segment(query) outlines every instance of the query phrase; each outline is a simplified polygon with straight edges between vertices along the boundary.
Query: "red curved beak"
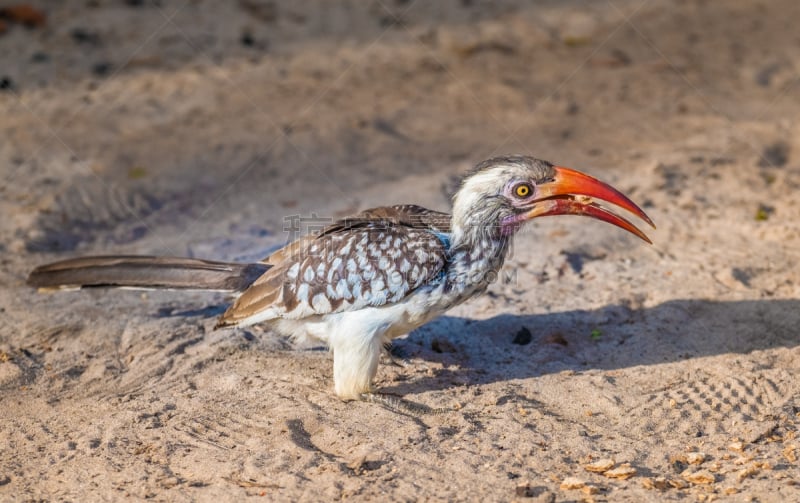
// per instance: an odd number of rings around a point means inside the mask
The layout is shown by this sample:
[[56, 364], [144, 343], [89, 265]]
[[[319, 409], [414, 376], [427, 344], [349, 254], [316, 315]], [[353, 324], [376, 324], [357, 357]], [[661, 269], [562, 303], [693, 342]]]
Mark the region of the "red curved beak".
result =
[[527, 220], [543, 216], [570, 214], [586, 216], [602, 220], [631, 232], [648, 243], [653, 244], [645, 233], [628, 220], [593, 201], [595, 199], [607, 202], [629, 211], [654, 228], [654, 224], [644, 211], [623, 194], [611, 186], [583, 173], [569, 168], [556, 166], [554, 180], [540, 184], [536, 187], [535, 198], [531, 208], [523, 217]]

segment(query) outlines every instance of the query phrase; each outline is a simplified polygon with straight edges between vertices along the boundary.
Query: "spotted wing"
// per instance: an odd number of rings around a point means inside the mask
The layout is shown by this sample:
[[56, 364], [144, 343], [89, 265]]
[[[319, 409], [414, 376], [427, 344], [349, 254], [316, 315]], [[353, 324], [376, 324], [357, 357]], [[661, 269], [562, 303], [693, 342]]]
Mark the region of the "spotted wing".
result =
[[345, 218], [329, 226], [323, 230], [322, 234], [371, 225], [402, 226], [420, 229], [426, 229], [445, 234], [450, 232], [450, 225], [451, 215], [416, 205], [407, 204], [405, 205], [397, 205], [367, 209], [353, 216]]
[[365, 227], [390, 227], [399, 226], [417, 229], [426, 229], [446, 235], [450, 233], [451, 214], [428, 209], [417, 205], [406, 204], [367, 209], [355, 215], [344, 218], [324, 227], [319, 234], [303, 236], [265, 258], [262, 262], [271, 265], [278, 265], [290, 257], [299, 253], [303, 253], [312, 242], [322, 236]]
[[381, 219], [370, 221], [360, 220], [357, 225], [344, 225], [340, 228], [324, 231], [318, 237], [311, 239], [305, 238], [303, 243], [281, 257], [280, 261], [245, 291], [222, 317], [217, 325], [245, 325], [275, 318], [299, 319], [309, 316], [354, 310], [398, 302], [411, 292], [431, 281], [439, 278], [446, 261], [447, 247], [442, 232], [433, 230], [426, 226], [419, 228]]

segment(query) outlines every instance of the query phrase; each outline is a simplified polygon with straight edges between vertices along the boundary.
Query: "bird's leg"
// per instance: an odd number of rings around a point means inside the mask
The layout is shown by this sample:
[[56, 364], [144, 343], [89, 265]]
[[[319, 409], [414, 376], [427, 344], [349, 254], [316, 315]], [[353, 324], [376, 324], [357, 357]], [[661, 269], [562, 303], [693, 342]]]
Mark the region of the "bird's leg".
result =
[[439, 415], [455, 411], [455, 408], [433, 408], [426, 405], [413, 402], [392, 395], [369, 392], [361, 394], [360, 399], [363, 401], [380, 405], [394, 412], [408, 415], [418, 417], [429, 415]]
[[372, 334], [364, 334], [342, 333], [338, 331], [337, 335], [331, 339], [330, 343], [334, 356], [334, 383], [337, 396], [344, 400], [359, 400], [362, 394], [371, 392], [372, 388], [371, 383], [376, 375], [382, 346], [380, 337]]
[[391, 342], [387, 342], [382, 345], [386, 356], [389, 360], [389, 363], [394, 366], [406, 368], [410, 366], [411, 364], [405, 351], [397, 345]]
[[334, 355], [334, 381], [336, 394], [343, 400], [358, 400], [378, 404], [398, 413], [414, 416], [420, 416], [450, 412], [455, 409], [441, 408], [432, 408], [425, 405], [414, 403], [395, 396], [373, 392], [371, 383], [377, 372], [381, 351], [385, 347], [379, 334], [375, 334], [371, 337], [362, 333], [342, 332], [338, 330], [330, 340], [330, 344]]

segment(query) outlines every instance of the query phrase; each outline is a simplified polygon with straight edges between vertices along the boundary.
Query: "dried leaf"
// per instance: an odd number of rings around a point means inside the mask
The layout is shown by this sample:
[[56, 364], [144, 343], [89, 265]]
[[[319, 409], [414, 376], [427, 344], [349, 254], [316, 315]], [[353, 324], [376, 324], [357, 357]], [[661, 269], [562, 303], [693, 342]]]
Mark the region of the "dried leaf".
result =
[[623, 479], [627, 479], [637, 474], [637, 470], [628, 463], [624, 463], [616, 468], [604, 472], [604, 476], [611, 478]]
[[749, 478], [759, 473], [759, 469], [755, 464], [737, 472], [737, 480], [740, 482], [747, 478]]
[[658, 477], [652, 478], [646, 477], [641, 479], [642, 486], [647, 489], [655, 489], [663, 491], [670, 488], [670, 484], [668, 480], [664, 477]]
[[693, 484], [710, 484], [715, 482], [715, 478], [714, 474], [707, 470], [703, 470], [693, 471], [685, 470], [681, 475], [683, 479]]
[[787, 445], [782, 452], [783, 455], [786, 460], [792, 463], [797, 462], [797, 456], [795, 452], [797, 447], [793, 445]]
[[728, 445], [729, 450], [731, 450], [739, 452], [743, 452], [744, 450], [744, 443], [741, 441], [735, 441]]
[[600, 488], [596, 486], [589, 484], [588, 484], [581, 488], [581, 490], [584, 494], [591, 495], [597, 494], [600, 492]]
[[605, 459], [600, 459], [592, 463], [585, 465], [584, 469], [590, 472], [598, 473], [602, 473], [607, 471], [613, 468], [616, 463], [613, 459], [607, 458], [603, 458]]
[[702, 464], [707, 458], [706, 454], [701, 452], [691, 452], [686, 455], [686, 459], [689, 464]]
[[561, 483], [560, 488], [563, 490], [568, 490], [581, 489], [586, 486], [586, 482], [576, 477], [566, 477]]

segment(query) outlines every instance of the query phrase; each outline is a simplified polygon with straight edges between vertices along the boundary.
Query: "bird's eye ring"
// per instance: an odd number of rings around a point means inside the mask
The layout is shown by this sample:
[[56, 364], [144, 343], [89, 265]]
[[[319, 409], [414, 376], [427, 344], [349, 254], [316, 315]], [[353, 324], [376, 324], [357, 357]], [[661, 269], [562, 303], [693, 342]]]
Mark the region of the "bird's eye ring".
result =
[[530, 196], [533, 190], [530, 184], [523, 183], [516, 186], [514, 190], [514, 194], [518, 197], [523, 198]]

